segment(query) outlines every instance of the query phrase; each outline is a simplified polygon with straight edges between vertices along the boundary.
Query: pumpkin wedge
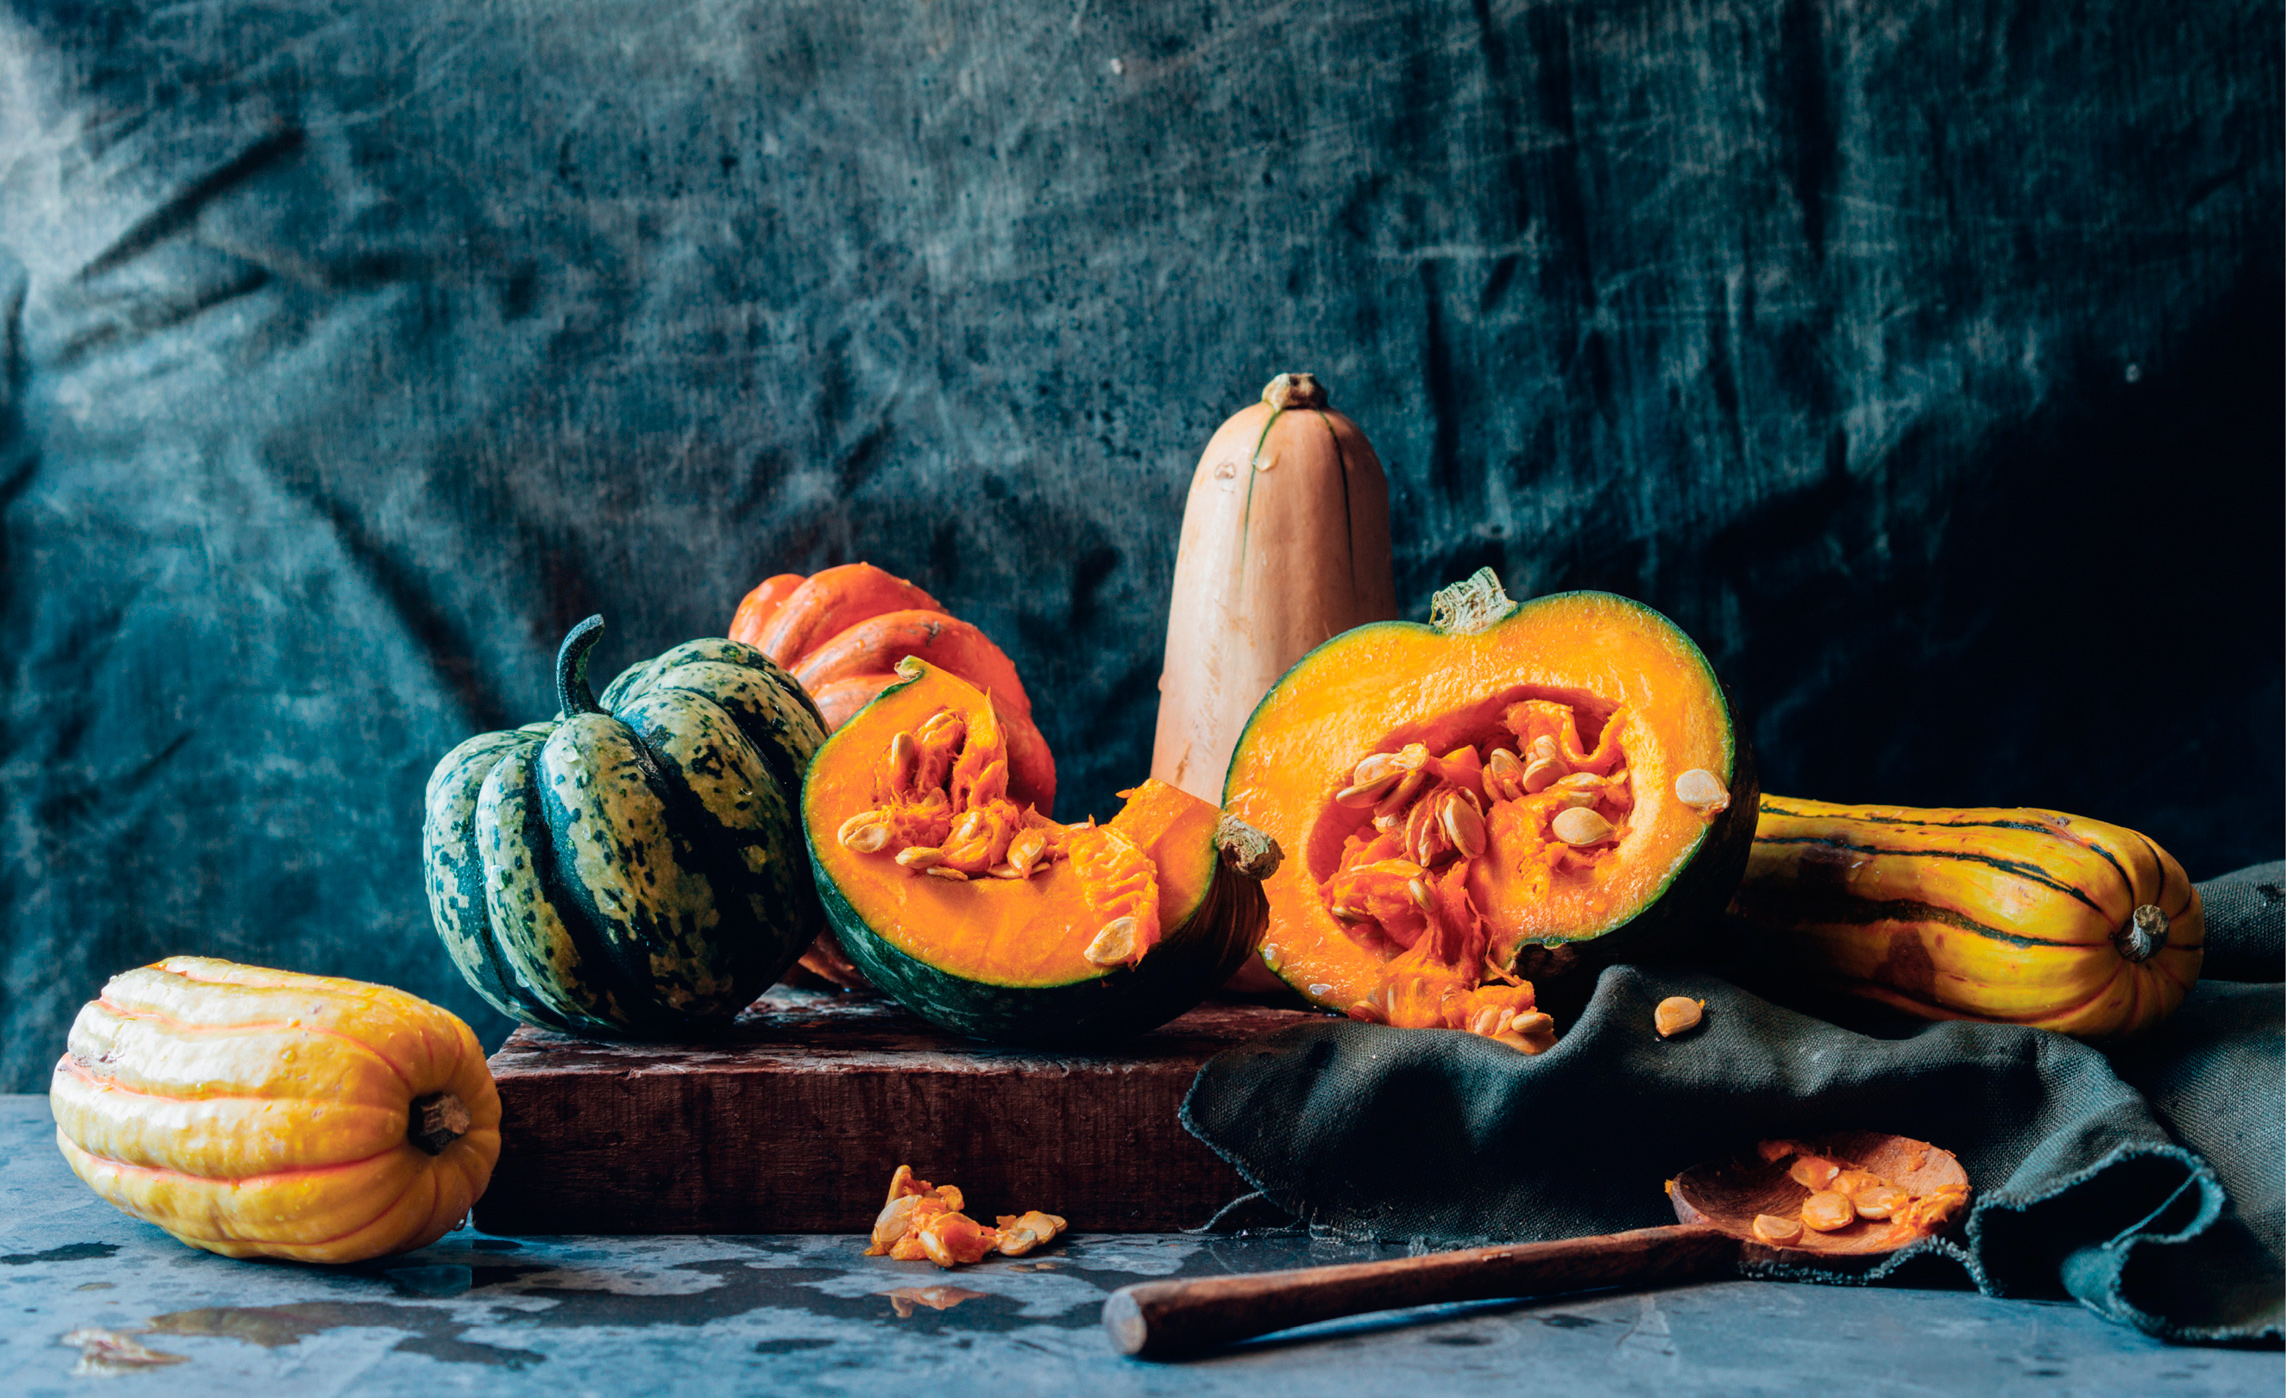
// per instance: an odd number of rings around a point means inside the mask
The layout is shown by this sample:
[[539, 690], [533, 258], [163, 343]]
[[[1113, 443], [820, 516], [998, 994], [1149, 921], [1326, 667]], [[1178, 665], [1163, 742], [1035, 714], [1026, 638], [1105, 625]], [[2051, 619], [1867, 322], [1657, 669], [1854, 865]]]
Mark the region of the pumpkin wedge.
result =
[[1239, 742], [1227, 774], [1226, 808], [1279, 841], [1293, 857], [1264, 885], [1272, 907], [1261, 959], [1311, 1001], [1362, 1019], [1411, 1027], [1494, 1028], [1541, 1048], [1553, 1030], [1524, 981], [1654, 951], [1692, 919], [1719, 912], [1737, 883], [1752, 839], [1756, 790], [1750, 754], [1725, 692], [1703, 655], [1676, 626], [1646, 606], [1605, 592], [1575, 592], [1512, 603], [1489, 569], [1436, 595], [1433, 625], [1396, 622], [1358, 627], [1311, 651], [1262, 699]]
[[1107, 824], [1061, 825], [1009, 796], [1009, 750], [1000, 712], [982, 690], [915, 657], [899, 662], [899, 678], [817, 750], [804, 787], [803, 820], [817, 886], [841, 949], [872, 984], [941, 1028], [990, 1041], [1089, 1046], [1145, 1032], [1196, 1004], [1254, 950], [1266, 911], [1257, 876], [1275, 866], [1276, 849], [1211, 805], [1154, 779], [1129, 793], [1126, 807]]
[[2201, 971], [2204, 915], [2196, 889], [2172, 855], [2138, 832], [2088, 818], [2032, 808], [1920, 808], [1842, 805], [1771, 796], [1762, 798], [1756, 839], [1733, 910], [1764, 935], [1779, 965], [1818, 984], [1927, 1019], [1968, 1019], [2032, 1025], [2098, 1041], [2128, 1036], [2157, 1024], [2178, 1006]]

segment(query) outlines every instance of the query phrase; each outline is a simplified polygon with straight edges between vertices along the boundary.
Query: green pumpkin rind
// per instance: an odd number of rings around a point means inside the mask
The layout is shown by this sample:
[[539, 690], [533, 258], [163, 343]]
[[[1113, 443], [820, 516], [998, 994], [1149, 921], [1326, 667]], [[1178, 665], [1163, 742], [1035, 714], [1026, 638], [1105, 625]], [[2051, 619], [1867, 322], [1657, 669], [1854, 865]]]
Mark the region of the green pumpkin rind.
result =
[[1206, 893], [1189, 917], [1168, 932], [1140, 963], [1056, 986], [1008, 986], [968, 979], [927, 964], [875, 933], [814, 862], [827, 919], [849, 958], [876, 987], [925, 1020], [952, 1033], [990, 1042], [1064, 1048], [1091, 1048], [1132, 1038], [1178, 1017], [1231, 977], [1254, 950], [1268, 917], [1268, 904], [1258, 882], [1219, 865]]
[[653, 1036], [703, 1031], [725, 1024], [800, 955], [823, 925], [823, 912], [805, 872], [795, 808], [799, 777], [825, 733], [800, 686], [759, 652], [726, 639], [688, 643], [623, 671], [598, 702], [585, 693], [584, 656], [593, 628], [582, 623], [559, 656], [559, 686], [568, 716], [505, 734], [479, 735], [450, 752], [431, 780], [424, 840], [432, 914], [450, 955], [474, 988], [498, 1009], [531, 1022], [587, 1034]]
[[[428, 840], [425, 859], [428, 899], [437, 933], [464, 979], [495, 1007], [565, 1031], [583, 1028], [526, 990], [493, 934], [481, 837], [476, 841]], [[473, 828], [487, 779], [511, 753], [538, 746], [548, 725], [537, 735], [528, 729], [478, 734], [456, 747], [441, 761], [429, 780], [425, 804], [431, 829]]]
[[609, 1035], [637, 1022], [638, 1014], [614, 989], [626, 984], [600, 934], [583, 922], [575, 930], [558, 911], [553, 834], [543, 813], [541, 788], [534, 775], [542, 744], [537, 742], [509, 751], [488, 775], [478, 806], [475, 836], [485, 866], [487, 909], [494, 947], [515, 976], [519, 993], [497, 1009], [527, 1019], [526, 1009], [538, 1009], [566, 1024], [576, 1032]]

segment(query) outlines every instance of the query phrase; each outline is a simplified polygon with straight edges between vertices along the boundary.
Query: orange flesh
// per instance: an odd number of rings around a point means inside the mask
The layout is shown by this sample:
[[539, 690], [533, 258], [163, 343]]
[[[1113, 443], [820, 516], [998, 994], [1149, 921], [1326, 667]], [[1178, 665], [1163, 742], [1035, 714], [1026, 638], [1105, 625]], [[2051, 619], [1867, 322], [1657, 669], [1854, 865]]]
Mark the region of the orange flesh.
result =
[[[1509, 978], [1497, 972], [1527, 942], [1579, 940], [1620, 926], [1660, 891], [1701, 843], [1710, 817], [1675, 796], [1676, 777], [1701, 768], [1728, 786], [1732, 757], [1721, 693], [1688, 640], [1654, 614], [1603, 594], [1543, 598], [1479, 635], [1445, 635], [1407, 623], [1360, 628], [1311, 654], [1264, 700], [1231, 766], [1227, 809], [1303, 850], [1266, 883], [1272, 914], [1262, 955], [1285, 979], [1318, 1003], [1401, 1024], [1452, 1023], [1459, 995], [1485, 996]], [[1371, 753], [1398, 753], [1415, 743], [1439, 759], [1410, 804], [1439, 784], [1455, 794], [1473, 787], [1485, 827], [1481, 857], [1435, 854], [1424, 870], [1433, 913], [1419, 912], [1403, 868], [1365, 872], [1388, 857], [1422, 865], [1372, 827], [1375, 812], [1335, 801]], [[1526, 792], [1511, 800], [1485, 791], [1481, 773], [1496, 748], [1529, 762], [1534, 739], [1553, 737], [1564, 771], [1589, 775], [1598, 791], [1593, 809], [1614, 828], [1609, 838], [1574, 848], [1548, 836], [1560, 798]], [[1394, 830], [1401, 845], [1417, 826]]]
[[[1004, 727], [983, 693], [952, 674], [914, 661], [921, 677], [887, 693], [821, 748], [804, 793], [813, 847], [833, 884], [879, 937], [942, 972], [983, 983], [1022, 987], [1052, 986], [1097, 977], [1146, 955], [1165, 929], [1182, 925], [1205, 899], [1215, 871], [1218, 808], [1155, 780], [1143, 783], [1109, 824], [1062, 826], [1008, 799]], [[1084, 954], [1110, 921], [1135, 918], [1131, 954], [1105, 965]], [[870, 814], [889, 832], [886, 841], [868, 852], [844, 840], [853, 818]], [[1027, 877], [1009, 876], [1011, 848], [1025, 834], [1041, 843]], [[936, 851], [931, 863], [966, 875], [952, 880], [897, 861], [916, 850]], [[896, 735], [907, 734], [912, 753], [901, 766], [889, 754]]]

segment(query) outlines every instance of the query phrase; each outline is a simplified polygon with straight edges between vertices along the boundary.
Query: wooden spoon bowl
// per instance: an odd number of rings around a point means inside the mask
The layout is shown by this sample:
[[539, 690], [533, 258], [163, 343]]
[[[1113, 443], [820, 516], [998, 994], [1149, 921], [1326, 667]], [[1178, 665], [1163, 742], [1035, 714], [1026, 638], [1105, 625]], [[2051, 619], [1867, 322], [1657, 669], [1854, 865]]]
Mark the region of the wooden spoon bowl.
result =
[[[1766, 1142], [1762, 1148], [1689, 1168], [1668, 1185], [1680, 1222], [1711, 1226], [1746, 1243], [1748, 1260], [1803, 1261], [1845, 1256], [1880, 1257], [1936, 1231], [1902, 1219], [1880, 1221], [1862, 1218], [1830, 1233], [1804, 1229], [1800, 1240], [1780, 1246], [1764, 1241], [1753, 1229], [1757, 1215], [1794, 1219], [1814, 1191], [1789, 1174], [1794, 1163], [1805, 1156], [1822, 1157], [1873, 1173], [1917, 1198], [1937, 1198], [1950, 1189], [1966, 1200], [1968, 1176], [1953, 1154], [1921, 1141], [1883, 1133], [1844, 1132], [1802, 1141]], [[1782, 1153], [1768, 1148], [1782, 1145], [1797, 1147]]]
[[[1277, 1330], [1371, 1311], [1609, 1287], [1658, 1285], [1737, 1275], [1741, 1262], [1791, 1262], [1854, 1271], [1941, 1228], [1966, 1198], [1969, 1180], [1954, 1156], [1925, 1142], [1879, 1133], [1849, 1132], [1807, 1140], [1770, 1141], [1732, 1158], [1696, 1165], [1667, 1183], [1679, 1224], [1586, 1238], [1470, 1249], [1387, 1261], [1131, 1285], [1106, 1300], [1103, 1323], [1117, 1353], [1152, 1359], [1183, 1358]], [[1881, 1221], [1861, 1219], [1826, 1233], [1805, 1228], [1796, 1243], [1775, 1246], [1755, 1233], [1756, 1217], [1796, 1218], [1813, 1191], [1793, 1175], [1794, 1166], [1808, 1157], [1865, 1170], [1908, 1192], [1918, 1202], [1910, 1215]]]

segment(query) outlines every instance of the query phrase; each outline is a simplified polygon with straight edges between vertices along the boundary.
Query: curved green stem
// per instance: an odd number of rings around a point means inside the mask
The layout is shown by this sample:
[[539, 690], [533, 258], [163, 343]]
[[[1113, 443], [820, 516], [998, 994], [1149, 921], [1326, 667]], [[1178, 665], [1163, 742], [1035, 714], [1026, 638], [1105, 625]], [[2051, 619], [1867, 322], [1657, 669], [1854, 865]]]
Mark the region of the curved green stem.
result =
[[587, 675], [589, 654], [599, 640], [605, 624], [601, 615], [592, 615], [577, 624], [568, 632], [559, 649], [555, 670], [556, 686], [561, 712], [567, 717], [600, 711]]

